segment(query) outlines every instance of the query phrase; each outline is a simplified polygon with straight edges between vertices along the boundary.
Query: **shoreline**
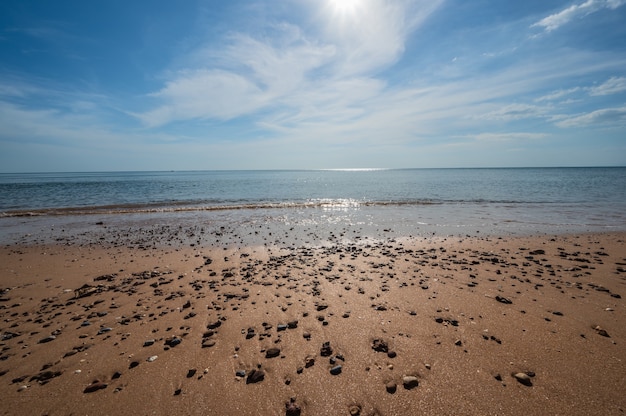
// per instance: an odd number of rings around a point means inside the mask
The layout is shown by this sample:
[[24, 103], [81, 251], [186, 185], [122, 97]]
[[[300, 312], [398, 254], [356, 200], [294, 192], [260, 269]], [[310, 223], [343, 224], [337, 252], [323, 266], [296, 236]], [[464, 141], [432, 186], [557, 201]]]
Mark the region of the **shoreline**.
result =
[[277, 238], [265, 240], [227, 228], [191, 247], [187, 240], [171, 245], [128, 245], [129, 237], [114, 244], [119, 232], [109, 229], [111, 240], [62, 241], [49, 245], [5, 245], [0, 248], [2, 278], [0, 300], [0, 387], [7, 414], [326, 414], [398, 415], [413, 411], [422, 414], [624, 414], [626, 401], [621, 393], [626, 390], [626, 305], [626, 232], [531, 236], [435, 236], [363, 238], [307, 235], [297, 244]]

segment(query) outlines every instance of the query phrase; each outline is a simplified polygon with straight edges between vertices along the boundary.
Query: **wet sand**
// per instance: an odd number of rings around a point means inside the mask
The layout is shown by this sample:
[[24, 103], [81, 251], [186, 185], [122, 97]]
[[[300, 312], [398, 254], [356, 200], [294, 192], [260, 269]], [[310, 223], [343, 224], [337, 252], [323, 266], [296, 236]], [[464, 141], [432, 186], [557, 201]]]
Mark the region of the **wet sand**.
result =
[[103, 242], [61, 242], [50, 245], [6, 245], [0, 249], [0, 394], [3, 399], [2, 415], [51, 415], [85, 414], [228, 415], [457, 415], [462, 414], [503, 415], [622, 415], [626, 410], [626, 233], [523, 237], [433, 237], [332, 241], [322, 246], [261, 244], [179, 244], [175, 246], [134, 244], [112, 238]]

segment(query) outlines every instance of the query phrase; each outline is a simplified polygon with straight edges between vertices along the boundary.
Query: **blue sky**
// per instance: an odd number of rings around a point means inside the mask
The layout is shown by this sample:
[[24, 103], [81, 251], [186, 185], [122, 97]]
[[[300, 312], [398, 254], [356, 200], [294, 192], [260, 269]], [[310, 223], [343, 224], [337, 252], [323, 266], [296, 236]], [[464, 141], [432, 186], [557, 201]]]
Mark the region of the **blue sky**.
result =
[[148, 1], [18, 1], [0, 3], [0, 172], [53, 171], [338, 168], [366, 168], [626, 165], [626, 0], [527, 0], [522, 2], [494, 0], [396, 0]]

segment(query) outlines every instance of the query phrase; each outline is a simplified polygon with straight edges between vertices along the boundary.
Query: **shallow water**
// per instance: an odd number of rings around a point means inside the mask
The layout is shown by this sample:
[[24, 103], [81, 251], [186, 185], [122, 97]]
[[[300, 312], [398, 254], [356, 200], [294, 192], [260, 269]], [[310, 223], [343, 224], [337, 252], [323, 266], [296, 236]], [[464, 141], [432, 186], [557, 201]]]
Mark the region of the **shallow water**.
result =
[[419, 169], [397, 170], [142, 172], [42, 174], [0, 174], [0, 242], [4, 244], [32, 241], [50, 242], [81, 238], [88, 239], [98, 238], [114, 229], [142, 230], [148, 236], [160, 227], [194, 229], [217, 233], [222, 227], [237, 232], [238, 237], [265, 243], [278, 240], [282, 243], [296, 244], [311, 240], [322, 241], [359, 236], [376, 238], [407, 236], [497, 234], [517, 235], [626, 230], [626, 168], [531, 168], [525, 169]]

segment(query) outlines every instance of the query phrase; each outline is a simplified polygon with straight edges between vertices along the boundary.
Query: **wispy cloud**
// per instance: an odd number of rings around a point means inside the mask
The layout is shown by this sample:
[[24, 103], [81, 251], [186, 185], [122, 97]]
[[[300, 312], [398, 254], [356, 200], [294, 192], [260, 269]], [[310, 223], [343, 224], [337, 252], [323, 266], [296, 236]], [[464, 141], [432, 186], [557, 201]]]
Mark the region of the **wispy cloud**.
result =
[[602, 84], [595, 87], [589, 88], [589, 94], [592, 96], [598, 96], [609, 95], [618, 93], [626, 91], [626, 77], [612, 77]]
[[582, 89], [579, 87], [573, 87], [575, 88], [557, 90], [550, 93], [542, 96], [535, 99], [536, 102], [551, 101], [559, 100], [564, 97], [576, 93]]
[[572, 5], [558, 12], [548, 16], [530, 26], [544, 29], [547, 33], [555, 30], [577, 18], [581, 18], [603, 9], [609, 9], [613, 10], [625, 4], [626, 4], [626, 0], [588, 0], [583, 3]]
[[[227, 39], [228, 46], [220, 50], [204, 48], [196, 53], [196, 66], [175, 72], [162, 89], [150, 95], [158, 101], [157, 108], [136, 115], [149, 127], [157, 127], [177, 120], [208, 119], [227, 120], [261, 111], [288, 106], [295, 117], [307, 110], [308, 117], [325, 111], [324, 107], [361, 102], [379, 91], [384, 83], [374, 77], [376, 72], [395, 63], [403, 52], [406, 38], [443, 1], [409, 1], [387, 2], [380, 0], [364, 0], [362, 5], [356, 5], [350, 17], [334, 13], [331, 6], [326, 10], [328, 14], [317, 29], [317, 33], [305, 34], [299, 27], [285, 23], [274, 25], [274, 32], [280, 36], [272, 38], [255, 38], [244, 33], [233, 34]], [[198, 57], [204, 57], [203, 61], [198, 62]]]
[[583, 114], [564, 118], [556, 123], [560, 127], [566, 127], [564, 128], [585, 126], [595, 124], [601, 124], [608, 127], [613, 126], [626, 126], [626, 107], [620, 107], [616, 108], [610, 108], [602, 109]]
[[547, 107], [516, 103], [517, 104], [510, 104], [480, 116], [479, 118], [495, 120], [504, 120], [506, 121], [537, 117], [542, 117], [546, 115]]

